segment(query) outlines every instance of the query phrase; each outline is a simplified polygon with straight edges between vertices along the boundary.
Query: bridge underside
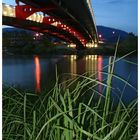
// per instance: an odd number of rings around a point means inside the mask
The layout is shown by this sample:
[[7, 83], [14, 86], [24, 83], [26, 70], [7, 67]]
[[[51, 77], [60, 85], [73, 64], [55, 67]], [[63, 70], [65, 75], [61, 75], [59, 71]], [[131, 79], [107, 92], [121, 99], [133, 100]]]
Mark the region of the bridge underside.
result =
[[24, 29], [31, 30], [37, 32], [43, 33], [44, 34], [48, 34], [55, 37], [60, 38], [60, 39], [69, 43], [73, 43], [77, 45], [78, 48], [83, 48], [83, 46], [79, 40], [71, 34], [70, 33], [65, 31], [66, 30], [61, 30], [56, 27], [51, 25], [47, 25], [43, 23], [38, 23], [33, 21], [27, 20], [23, 20], [15, 18], [9, 17], [3, 17], [3, 22], [2, 20], [3, 24], [2, 22], [3, 25], [7, 25], [16, 27]]
[[87, 42], [93, 42], [91, 41], [98, 42], [97, 32], [93, 17], [90, 12], [88, 5], [85, 1], [77, 0], [29, 0], [19, 0], [26, 4], [31, 5], [38, 8], [44, 8], [49, 5], [54, 7], [52, 10], [48, 10], [44, 11], [43, 12], [49, 15], [53, 16], [62, 20], [63, 20], [63, 22], [70, 26], [71, 26], [77, 30], [78, 32], [82, 33], [83, 36], [86, 41], [87, 39]]

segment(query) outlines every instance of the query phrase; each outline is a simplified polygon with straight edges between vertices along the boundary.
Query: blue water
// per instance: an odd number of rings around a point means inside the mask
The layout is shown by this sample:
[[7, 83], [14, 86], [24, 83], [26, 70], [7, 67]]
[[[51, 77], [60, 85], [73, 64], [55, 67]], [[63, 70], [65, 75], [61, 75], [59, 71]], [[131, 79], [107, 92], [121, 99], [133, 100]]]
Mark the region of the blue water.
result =
[[[66, 80], [70, 78], [76, 77], [72, 74], [82, 74], [86, 72], [91, 73], [89, 74], [94, 74], [98, 72], [93, 78], [95, 78], [102, 82], [106, 83], [107, 75], [102, 73], [103, 72], [107, 72], [108, 70], [107, 66], [110, 57], [108, 56], [89, 55], [81, 57], [80, 58], [75, 55], [71, 55], [69, 56], [55, 56], [51, 57], [45, 56], [29, 56], [31, 57], [23, 56], [4, 56], [3, 61], [3, 84], [7, 86], [12, 86], [21, 88], [25, 90], [35, 91], [33, 90], [35, 90], [39, 92], [45, 89], [49, 90], [54, 86], [56, 77], [56, 66], [57, 68], [57, 72], [61, 77], [61, 82]], [[138, 73], [137, 66], [137, 57], [127, 57], [115, 63], [114, 70], [114, 75], [121, 77], [122, 80], [128, 81], [129, 84], [126, 85], [123, 81], [114, 77], [112, 81], [112, 98], [113, 96], [116, 101], [118, 96], [122, 96], [122, 90], [123, 92], [123, 101], [128, 102], [129, 102], [134, 99], [137, 98], [137, 90], [138, 76], [137, 71]], [[102, 85], [96, 88], [102, 93], [106, 90], [105, 89]], [[66, 73], [70, 73], [72, 75], [66, 75]]]

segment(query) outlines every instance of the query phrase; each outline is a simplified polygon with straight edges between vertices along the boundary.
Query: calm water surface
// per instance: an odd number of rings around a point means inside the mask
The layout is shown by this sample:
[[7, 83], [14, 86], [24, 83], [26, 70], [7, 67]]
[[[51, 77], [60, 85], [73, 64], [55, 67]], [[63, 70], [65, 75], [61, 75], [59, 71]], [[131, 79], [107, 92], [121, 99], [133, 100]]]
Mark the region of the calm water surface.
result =
[[[95, 78], [102, 82], [106, 82], [106, 74], [100, 73], [102, 72], [106, 72], [108, 63], [110, 57], [108, 56], [88, 55], [80, 58], [75, 55], [72, 55], [68, 56], [55, 56], [51, 57], [31, 56], [30, 57], [24, 56], [4, 56], [3, 61], [3, 84], [9, 86], [13, 86], [28, 90], [34, 90], [38, 92], [45, 89], [50, 90], [53, 86], [55, 82], [56, 76], [56, 66], [57, 68], [57, 72], [60, 77], [61, 81], [65, 81], [70, 78], [74, 78], [76, 76], [72, 74], [82, 74], [87, 72], [90, 74], [94, 74], [97, 72], [99, 73], [92, 77]], [[116, 78], [113, 78], [112, 86], [114, 89], [115, 94], [119, 95], [119, 97], [123, 90], [123, 98], [125, 102], [129, 102], [131, 100], [135, 98], [137, 98], [137, 65], [137, 58], [135, 57], [127, 57], [129, 58], [122, 59], [115, 64], [114, 74], [128, 81], [133, 87], [128, 86], [130, 85], [125, 86], [125, 83], [121, 81]], [[103, 92], [103, 88], [100, 84], [98, 87], [99, 92]], [[134, 62], [132, 63], [129, 62]]]

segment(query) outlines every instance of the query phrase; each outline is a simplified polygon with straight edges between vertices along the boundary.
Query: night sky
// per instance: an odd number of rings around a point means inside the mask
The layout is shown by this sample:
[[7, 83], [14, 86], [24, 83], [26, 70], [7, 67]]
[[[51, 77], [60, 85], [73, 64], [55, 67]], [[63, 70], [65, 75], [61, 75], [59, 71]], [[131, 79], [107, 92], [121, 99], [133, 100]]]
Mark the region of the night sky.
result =
[[[95, 17], [96, 23], [97, 25], [101, 25], [109, 27], [113, 27], [114, 28], [123, 30], [128, 32], [132, 32], [136, 34], [138, 34], [137, 28], [138, 24], [138, 11], [138, 0], [91, 0], [92, 5]], [[12, 4], [10, 5], [15, 5], [15, 4], [14, 0], [3, 0], [3, 3]]]
[[138, 1], [136, 0], [91, 0], [94, 13], [95, 14], [96, 22], [97, 25], [102, 25], [119, 29], [129, 32], [133, 32], [133, 33], [137, 34], [138, 19]]

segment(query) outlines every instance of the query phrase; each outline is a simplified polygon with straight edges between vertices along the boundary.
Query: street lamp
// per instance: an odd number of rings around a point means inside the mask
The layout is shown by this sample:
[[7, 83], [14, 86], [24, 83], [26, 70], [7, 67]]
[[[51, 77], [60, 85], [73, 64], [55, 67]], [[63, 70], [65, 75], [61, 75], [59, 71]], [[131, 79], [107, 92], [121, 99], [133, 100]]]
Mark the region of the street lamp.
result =
[[39, 33], [36, 33], [35, 36], [38, 37], [39, 37]]
[[103, 35], [99, 34], [99, 38], [102, 38], [102, 36]]

